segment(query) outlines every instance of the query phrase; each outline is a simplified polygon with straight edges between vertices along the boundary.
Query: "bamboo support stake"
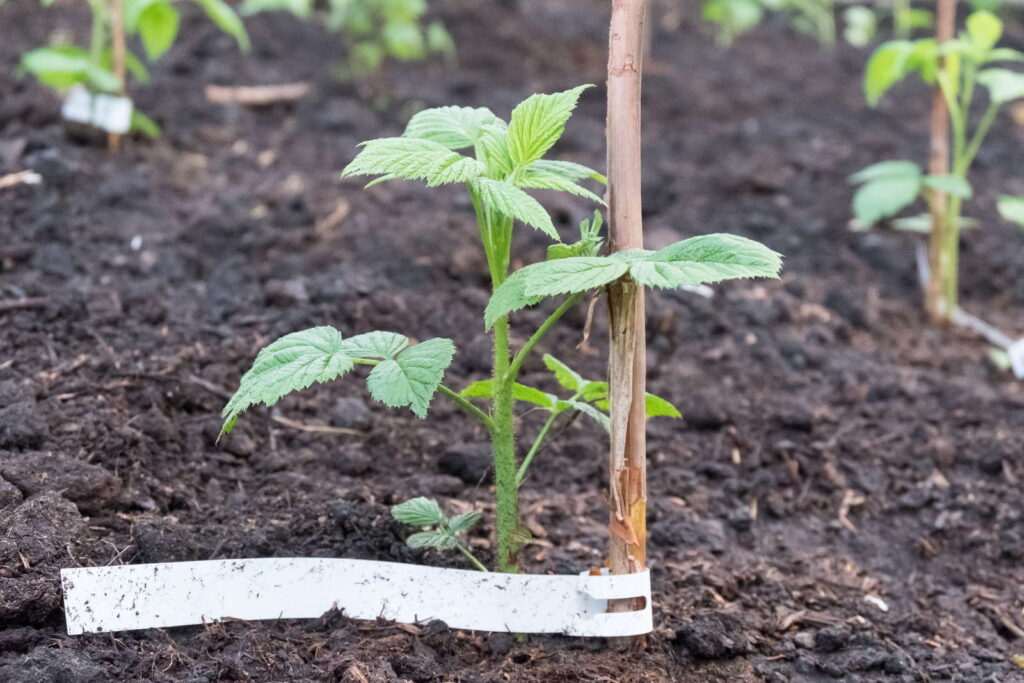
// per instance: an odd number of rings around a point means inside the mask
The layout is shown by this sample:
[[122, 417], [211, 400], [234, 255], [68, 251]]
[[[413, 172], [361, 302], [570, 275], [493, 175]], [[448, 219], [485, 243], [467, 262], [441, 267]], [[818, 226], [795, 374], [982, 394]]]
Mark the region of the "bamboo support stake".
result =
[[[124, 21], [124, 0], [110, 0], [110, 18], [113, 60], [113, 72], [120, 83], [118, 95], [124, 97], [126, 93], [126, 43]], [[121, 135], [117, 133], [108, 133], [108, 147], [111, 152], [116, 152], [120, 149]]]
[[[926, 285], [925, 302], [927, 312], [934, 321], [947, 319], [953, 313], [948, 309], [952, 302], [944, 302], [943, 285], [950, 266], [945, 261], [945, 247], [948, 232], [957, 228], [949, 224], [949, 197], [947, 193], [933, 190], [930, 206], [931, 226], [929, 245], [929, 256], [930, 276]], [[949, 173], [950, 163], [949, 156], [950, 116], [948, 106], [940, 86], [936, 85], [934, 89], [930, 126], [930, 144], [929, 173], [933, 175], [944, 175]], [[956, 0], [937, 0], [936, 39], [939, 45], [954, 38], [956, 11]], [[945, 57], [941, 57], [944, 67]]]
[[[610, 337], [609, 386], [611, 409], [611, 443], [609, 459], [610, 539], [608, 566], [612, 574], [634, 573], [646, 566], [646, 498], [645, 383], [646, 369], [643, 289], [631, 281], [623, 280], [609, 288]], [[607, 136], [608, 201], [610, 220], [610, 244], [612, 252], [643, 247], [641, 203], [641, 91], [645, 0], [613, 0], [609, 42]], [[612, 601], [611, 611], [636, 609], [629, 601]]]

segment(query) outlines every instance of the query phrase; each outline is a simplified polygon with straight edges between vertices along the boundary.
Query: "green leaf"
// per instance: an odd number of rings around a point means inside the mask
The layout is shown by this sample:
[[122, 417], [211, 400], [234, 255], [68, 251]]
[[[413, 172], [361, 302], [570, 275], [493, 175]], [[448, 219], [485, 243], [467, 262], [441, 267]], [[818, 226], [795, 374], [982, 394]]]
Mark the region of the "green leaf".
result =
[[966, 199], [970, 199], [973, 195], [973, 191], [970, 183], [965, 179], [959, 176], [951, 174], [946, 174], [942, 175], [928, 175], [924, 177], [923, 182], [924, 186], [935, 190]]
[[562, 136], [566, 124], [576, 106], [582, 92], [592, 85], [582, 85], [567, 91], [551, 94], [539, 94], [531, 96], [521, 103], [513, 110], [508, 127], [508, 140], [511, 157], [514, 164], [522, 167], [539, 160], [555, 143]]
[[71, 46], [59, 46], [35, 49], [22, 55], [20, 63], [22, 70], [32, 74], [43, 84], [56, 89], [66, 89], [78, 83], [85, 82], [92, 63], [86, 50]]
[[858, 222], [866, 226], [872, 225], [878, 221], [893, 216], [916, 200], [921, 190], [922, 184], [921, 170], [915, 163], [908, 161], [885, 161], [868, 167], [849, 177], [852, 183], [863, 183], [853, 197], [853, 211]]
[[138, 132], [152, 139], [158, 139], [161, 135], [161, 130], [159, 125], [152, 119], [137, 108], [133, 108], [130, 126], [130, 130]]
[[566, 258], [532, 264], [512, 273], [493, 295], [485, 311], [485, 325], [489, 328], [499, 317], [529, 305], [538, 298], [581, 292], [611, 283], [627, 273], [641, 285], [660, 288], [670, 288], [712, 283], [728, 279], [756, 277], [777, 277], [781, 266], [781, 255], [752, 240], [728, 234], [712, 234], [687, 239], [654, 252], [640, 249], [618, 252], [609, 256]]
[[534, 189], [546, 189], [565, 192], [588, 199], [605, 206], [604, 200], [593, 192], [568, 179], [561, 174], [553, 173], [544, 169], [538, 169], [534, 163], [525, 169], [517, 178], [515, 183], [518, 187]]
[[442, 550], [449, 550], [455, 548], [457, 544], [457, 539], [450, 534], [437, 531], [425, 531], [415, 533], [409, 536], [406, 540], [406, 544], [411, 548], [417, 549], [422, 548], [434, 548]]
[[682, 416], [679, 410], [670, 402], [653, 394], [647, 393], [645, 397], [645, 408], [647, 417], [664, 417], [681, 418]]
[[488, 109], [450, 106], [424, 110], [414, 115], [410, 120], [402, 136], [433, 141], [449, 149], [455, 150], [474, 146], [480, 138], [484, 126], [501, 121]]
[[445, 521], [445, 516], [437, 501], [423, 497], [417, 497], [391, 507], [391, 515], [396, 521], [413, 526], [431, 526], [439, 524]]
[[711, 234], [688, 239], [666, 247], [646, 256], [637, 256], [630, 270], [630, 275], [639, 283], [646, 286], [660, 288], [673, 288], [713, 283], [730, 279], [761, 277], [777, 278], [782, 266], [780, 255], [755, 241], [729, 234]]
[[508, 147], [508, 139], [507, 126], [503, 121], [499, 120], [494, 123], [482, 126], [476, 149], [476, 157], [485, 164], [488, 173], [491, 177], [504, 178], [511, 174], [514, 167]]
[[518, 220], [525, 224], [542, 231], [557, 241], [559, 236], [548, 213], [538, 201], [511, 183], [482, 177], [472, 180], [472, 188], [484, 206], [504, 216]]
[[985, 58], [984, 62], [1016, 61], [1024, 61], [1024, 52], [1009, 48], [996, 48], [988, 52]]
[[543, 359], [544, 364], [554, 375], [558, 383], [564, 388], [574, 393], [581, 393], [587, 382], [582, 377], [567, 365], [550, 354], [544, 354]]
[[967, 17], [966, 22], [967, 35], [973, 48], [980, 52], [985, 52], [994, 47], [1001, 37], [1003, 30], [1003, 22], [990, 11], [975, 11]]
[[542, 159], [527, 166], [527, 170], [537, 170], [562, 176], [564, 178], [571, 181], [577, 181], [585, 179], [593, 179], [603, 184], [607, 184], [607, 180], [605, 176], [598, 172], [584, 165], [572, 162], [555, 160], [546, 160]]
[[992, 68], [978, 72], [977, 81], [987, 88], [993, 102], [1001, 104], [1024, 97], [1024, 74], [1001, 68]]
[[858, 184], [870, 181], [896, 178], [917, 177], [921, 175], [920, 167], [912, 161], [892, 160], [877, 163], [865, 168], [849, 177], [849, 181], [854, 184]]
[[155, 60], [165, 53], [174, 42], [178, 33], [180, 18], [179, 13], [167, 2], [158, 1], [150, 3], [138, 17], [137, 29], [142, 43], [147, 55], [150, 60]]
[[353, 161], [343, 170], [342, 177], [362, 175], [381, 175], [384, 179], [401, 178], [411, 180], [423, 180], [430, 186], [454, 183], [467, 182], [483, 174], [486, 169], [480, 162], [457, 153], [434, 141], [411, 138], [382, 138], [363, 143], [363, 148]]
[[998, 199], [998, 209], [1002, 218], [1008, 221], [1016, 223], [1024, 229], [1024, 197], [1020, 197], [1001, 195]]
[[[513, 383], [513, 399], [534, 404], [549, 409], [553, 406], [557, 399], [553, 396], [538, 389], [518, 383]], [[468, 386], [460, 392], [461, 396], [468, 398], [493, 398], [493, 380], [482, 380]]]
[[285, 335], [260, 351], [252, 367], [241, 379], [240, 387], [224, 408], [222, 414], [224, 421], [221, 434], [230, 432], [241, 413], [253, 405], [260, 404], [271, 406], [288, 393], [309, 387], [312, 383], [330, 381], [350, 371], [353, 366], [353, 359], [344, 349], [341, 334], [335, 328], [324, 326]]
[[238, 16], [224, 0], [194, 0], [205, 11], [210, 18], [221, 30], [235, 38], [240, 50], [247, 53], [250, 49], [251, 44], [243, 23]]
[[598, 423], [605, 431], [610, 431], [610, 418], [592, 405], [583, 401], [569, 400], [559, 402], [559, 406], [565, 409], [574, 409], [590, 417]]
[[419, 418], [425, 418], [432, 398], [455, 352], [454, 344], [448, 339], [434, 338], [404, 349], [393, 358], [385, 360], [373, 368], [367, 380], [371, 396], [391, 407], [409, 407]]
[[908, 74], [907, 65], [908, 58], [913, 51], [913, 45], [908, 41], [889, 41], [881, 45], [873, 52], [867, 63], [864, 81], [864, 88], [865, 96], [869, 104], [873, 106], [877, 104], [883, 94]]
[[342, 349], [351, 356], [366, 359], [380, 358], [385, 360], [394, 358], [398, 353], [408, 345], [409, 341], [406, 336], [392, 332], [374, 331], [347, 338], [342, 344]]
[[472, 510], [472, 512], [456, 515], [449, 519], [447, 523], [448, 528], [451, 533], [455, 534], [463, 532], [471, 528], [477, 524], [482, 517], [481, 513]]

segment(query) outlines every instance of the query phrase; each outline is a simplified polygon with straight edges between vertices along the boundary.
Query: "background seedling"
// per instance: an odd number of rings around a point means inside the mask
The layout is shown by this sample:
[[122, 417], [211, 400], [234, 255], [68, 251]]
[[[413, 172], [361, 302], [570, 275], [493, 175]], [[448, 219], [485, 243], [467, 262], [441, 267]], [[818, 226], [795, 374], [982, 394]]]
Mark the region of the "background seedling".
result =
[[[518, 492], [525, 471], [519, 463], [515, 435], [515, 402], [542, 401], [534, 391], [517, 383], [521, 369], [545, 334], [589, 291], [624, 281], [652, 287], [681, 287], [741, 277], [776, 277], [782, 264], [779, 255], [754, 241], [727, 235], [707, 235], [686, 240], [654, 252], [637, 249], [600, 257], [599, 220], [583, 222], [578, 241], [564, 243], [546, 209], [524, 190], [538, 188], [569, 193], [600, 204], [602, 200], [580, 182], [605, 180], [598, 172], [577, 163], [544, 159], [559, 138], [587, 85], [562, 92], [531, 96], [516, 107], [507, 123], [486, 108], [444, 107], [421, 111], [410, 120], [402, 136], [367, 141], [342, 176], [376, 175], [370, 186], [392, 179], [422, 180], [429, 186], [462, 184], [469, 194], [494, 293], [484, 313], [485, 328], [492, 334], [494, 358], [490, 382], [459, 393], [440, 383], [455, 350], [448, 339], [435, 339], [412, 345], [406, 337], [389, 332], [373, 332], [344, 340], [336, 329], [321, 327], [285, 336], [261, 351], [252, 369], [242, 379], [239, 390], [224, 409], [224, 431], [230, 431], [241, 411], [260, 402], [270, 406], [287, 393], [336, 378], [361, 364], [374, 366], [367, 379], [371, 396], [391, 407], [407, 406], [424, 418], [434, 393], [440, 391], [487, 429], [492, 443], [497, 499], [497, 568], [504, 572], [519, 572], [519, 551], [529, 538], [519, 519]], [[510, 273], [512, 234], [518, 223], [543, 232], [552, 242], [547, 259]], [[516, 352], [511, 349], [509, 314], [550, 297], [560, 299], [556, 308]], [[566, 366], [559, 363], [555, 372], [579, 395], [564, 407], [556, 401], [551, 411], [578, 410], [598, 419], [601, 393], [593, 389], [588, 402], [575, 377], [569, 382]], [[490, 400], [485, 410], [473, 403], [479, 399]]]
[[[131, 51], [124, 48], [126, 38], [137, 38], [148, 61], [155, 61], [170, 49], [179, 33], [180, 15], [172, 0], [88, 0], [91, 13], [91, 36], [88, 49], [69, 44], [57, 44], [33, 50], [21, 56], [21, 69], [34, 75], [41, 83], [63, 92], [77, 85], [81, 85], [96, 93], [122, 94], [127, 88], [124, 69], [140, 82], [148, 83], [149, 73], [144, 61]], [[234, 38], [241, 50], [248, 51], [250, 45], [248, 36], [240, 19], [224, 0], [194, 0], [217, 26]], [[155, 122], [136, 108], [132, 115], [132, 129], [152, 137], [159, 137], [160, 130]], [[44, 6], [50, 6], [54, 0], [41, 0]]]
[[[327, 0], [325, 12], [319, 13], [321, 20], [330, 30], [340, 32], [345, 38], [349, 57], [339, 73], [343, 79], [364, 78], [374, 75], [390, 60], [403, 61], [420, 60], [432, 55], [454, 58], [456, 45], [441, 21], [426, 21], [428, 6], [426, 0]], [[245, 0], [241, 8], [244, 15], [267, 11], [287, 11], [303, 19], [309, 19], [316, 15], [317, 3], [313, 0]]]
[[[941, 102], [933, 116], [933, 128], [937, 132], [929, 174], [925, 176], [917, 165], [906, 161], [877, 164], [853, 176], [851, 180], [862, 185], [854, 199], [854, 214], [864, 226], [894, 215], [923, 194], [932, 212], [930, 281], [926, 303], [930, 313], [938, 318], [950, 319], [958, 306], [958, 286], [959, 235], [964, 223], [961, 214], [962, 203], [972, 195], [967, 175], [1002, 105], [1024, 96], [1024, 75], [993, 64], [1024, 60], [1024, 52], [997, 46], [1003, 30], [1002, 22], [988, 11], [977, 11], [967, 18], [965, 31], [952, 40], [923, 39], [894, 41], [881, 45], [871, 57], [866, 68], [864, 88], [867, 99], [874, 106], [892, 86], [914, 74], [927, 83], [936, 85]], [[988, 90], [988, 103], [979, 119], [972, 126], [971, 115], [978, 85]], [[943, 161], [947, 139], [951, 139], [948, 173]]]

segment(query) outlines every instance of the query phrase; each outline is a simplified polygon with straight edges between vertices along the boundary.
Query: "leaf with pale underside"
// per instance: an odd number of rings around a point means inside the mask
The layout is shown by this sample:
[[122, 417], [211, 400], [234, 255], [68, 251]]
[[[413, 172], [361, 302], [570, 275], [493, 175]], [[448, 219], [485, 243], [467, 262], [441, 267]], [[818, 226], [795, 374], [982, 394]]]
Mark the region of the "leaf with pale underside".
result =
[[396, 521], [413, 526], [430, 526], [439, 524], [445, 520], [445, 515], [436, 501], [423, 497], [417, 497], [391, 507], [391, 515]]
[[548, 213], [539, 202], [521, 189], [508, 182], [485, 178], [477, 178], [470, 184], [484, 206], [502, 215], [519, 221], [543, 232], [558, 241], [558, 234]]
[[365, 175], [381, 176], [385, 179], [423, 180], [429, 186], [467, 182], [482, 175], [486, 170], [483, 163], [460, 154], [432, 140], [400, 137], [376, 139], [363, 143], [363, 148], [353, 161], [343, 170], [342, 177]]
[[367, 379], [367, 384], [373, 398], [391, 407], [409, 407], [419, 418], [425, 418], [431, 401], [455, 352], [454, 344], [449, 339], [435, 338], [420, 343], [405, 349], [392, 358], [385, 360], [374, 367]]
[[473, 146], [479, 141], [485, 126], [501, 122], [488, 108], [445, 106], [422, 111], [414, 115], [407, 124], [403, 137], [430, 140], [452, 150], [457, 150]]

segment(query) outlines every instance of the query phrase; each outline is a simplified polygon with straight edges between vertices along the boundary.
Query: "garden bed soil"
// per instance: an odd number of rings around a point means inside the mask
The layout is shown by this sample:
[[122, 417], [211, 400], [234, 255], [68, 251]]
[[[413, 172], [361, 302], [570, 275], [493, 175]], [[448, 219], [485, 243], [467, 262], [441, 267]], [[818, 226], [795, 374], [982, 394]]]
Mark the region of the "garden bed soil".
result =
[[[850, 173], [884, 158], [924, 158], [928, 95], [922, 88], [902, 87], [876, 111], [864, 106], [859, 80], [866, 53], [842, 46], [831, 54], [783, 26], [767, 25], [721, 50], [688, 4], [682, 20], [669, 3], [655, 3], [656, 26], [645, 92], [645, 214], [649, 246], [717, 230], [758, 238], [787, 256], [783, 280], [728, 283], [710, 300], [684, 292], [649, 295], [650, 389], [678, 403], [686, 419], [650, 424], [650, 551], [657, 627], [641, 652], [616, 652], [593, 640], [458, 632], [442, 624], [359, 623], [332, 612], [317, 620], [244, 623], [68, 638], [64, 631], [57, 569], [68, 566], [270, 556], [346, 557], [461, 566], [461, 558], [407, 549], [387, 506], [415, 495], [437, 496], [450, 510], [491, 509], [484, 433], [439, 398], [426, 421], [372, 404], [357, 380], [319, 388], [243, 417], [236, 433], [216, 444], [220, 408], [261, 345], [286, 332], [329, 323], [349, 334], [376, 329], [455, 338], [459, 352], [447, 378], [457, 386], [485, 376], [490, 352], [479, 318], [488, 296], [469, 207], [458, 191], [393, 182], [367, 190], [338, 176], [362, 139], [399, 133], [408, 116], [425, 105], [487, 105], [503, 116], [525, 95], [603, 80], [607, 2], [441, 3], [459, 47], [458, 65], [404, 64], [373, 85], [356, 88], [332, 80], [342, 41], [309, 24], [267, 14], [248, 21], [255, 49], [246, 57], [195, 13], [187, 12], [182, 37], [135, 99], [166, 131], [159, 143], [132, 142], [118, 155], [67, 140], [59, 122], [57, 97], [12, 72], [18, 56], [60, 28], [82, 38], [85, 9], [67, 4], [43, 11], [32, 0], [9, 0], [0, 17], [0, 173], [36, 170], [43, 182], [0, 191], [0, 681], [562, 681], [1024, 680], [1012, 656], [1024, 653], [1024, 495], [1024, 390], [989, 362], [987, 346], [969, 333], [925, 325], [913, 265], [913, 236], [849, 230]], [[605, 436], [580, 420], [541, 456], [523, 493], [523, 514], [536, 541], [523, 554], [529, 572], [573, 573], [601, 564], [605, 543]], [[1005, 115], [979, 157], [971, 212], [984, 226], [966, 237], [963, 259], [965, 306], [1017, 334], [1024, 333], [1024, 238], [995, 217], [995, 195], [1024, 192], [1023, 130]], [[203, 86], [310, 81], [315, 94], [297, 103], [252, 109], [208, 103]], [[603, 88], [587, 92], [557, 154], [603, 167]], [[586, 311], [578, 310], [542, 346], [597, 378], [605, 372], [604, 312], [599, 309], [590, 352], [578, 351]], [[576, 199], [544, 197], [566, 237], [591, 209]], [[526, 261], [542, 257], [546, 238], [523, 228], [515, 246]], [[482, 557], [492, 557], [490, 519], [470, 539]], [[301, 431], [286, 421], [356, 430], [351, 435]], [[513, 330], [519, 340], [544, 312], [518, 314]], [[551, 385], [534, 362], [524, 380]], [[527, 414], [522, 428], [532, 434], [539, 417]]]

